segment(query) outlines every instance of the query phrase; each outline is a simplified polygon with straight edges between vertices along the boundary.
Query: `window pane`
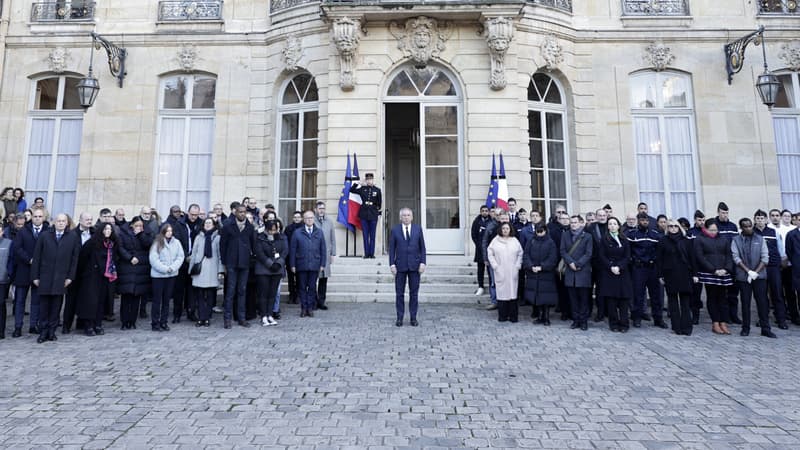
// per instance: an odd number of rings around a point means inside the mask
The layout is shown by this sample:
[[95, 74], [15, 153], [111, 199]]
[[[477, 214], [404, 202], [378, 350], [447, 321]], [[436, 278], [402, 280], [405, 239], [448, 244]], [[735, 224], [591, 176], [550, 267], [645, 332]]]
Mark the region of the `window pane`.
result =
[[283, 114], [282, 118], [281, 137], [282, 140], [294, 140], [298, 139], [298, 126], [299, 116], [296, 112], [291, 114]]
[[687, 94], [687, 81], [685, 77], [677, 75], [665, 77], [662, 83], [662, 99], [664, 107], [688, 107]]
[[656, 107], [655, 90], [655, 74], [636, 75], [630, 79], [631, 89], [631, 106], [634, 108], [652, 108]]
[[190, 155], [188, 158], [188, 171], [187, 188], [188, 190], [203, 191], [209, 191], [211, 186], [212, 162], [211, 155]]
[[458, 211], [459, 203], [459, 199], [440, 199], [430, 200], [426, 200], [426, 228], [431, 229], [449, 229], [460, 228]]
[[563, 116], [558, 113], [546, 113], [546, 123], [548, 139], [563, 140]]
[[172, 190], [180, 192], [182, 185], [182, 156], [180, 155], [161, 154], [158, 163], [158, 190]]
[[317, 86], [315, 82], [315, 79], [312, 78], [311, 83], [306, 93], [304, 101], [309, 102], [318, 101], [318, 91]]
[[544, 179], [544, 170], [531, 170], [531, 190], [533, 198], [545, 198]]
[[212, 78], [195, 78], [194, 85], [192, 107], [194, 109], [215, 109], [215, 98], [216, 80]]
[[550, 198], [566, 198], [566, 179], [565, 172], [552, 170], [548, 172], [549, 194]]
[[279, 200], [278, 205], [278, 211], [279, 218], [281, 218], [285, 226], [291, 223], [291, 218], [295, 210], [296, 200]]
[[531, 168], [544, 168], [542, 147], [542, 142], [538, 140], [531, 140], [529, 144], [530, 156]]
[[303, 141], [303, 168], [316, 168], [318, 163], [318, 142], [315, 140]]
[[457, 135], [457, 106], [438, 106], [434, 107], [425, 107], [425, 135]]
[[187, 90], [186, 81], [185, 77], [176, 77], [165, 80], [164, 85], [164, 103], [163, 107], [167, 109], [186, 109], [186, 103], [185, 98]]
[[548, 142], [548, 168], [553, 169], [564, 169], [566, 168], [565, 164], [564, 149], [563, 143], [557, 142]]
[[75, 219], [74, 211], [74, 207], [76, 194], [74, 190], [70, 191], [54, 191], [52, 201], [47, 205], [52, 219], [55, 214], [66, 213]]
[[778, 75], [778, 78], [781, 83], [781, 88], [778, 93], [774, 107], [781, 108], [795, 108], [795, 99], [794, 88], [792, 82], [792, 74], [786, 74], [784, 75]]
[[39, 110], [53, 110], [57, 109], [57, 100], [58, 94], [59, 78], [47, 78], [49, 79], [38, 80], [36, 87], [36, 95], [34, 103], [34, 109]]
[[458, 165], [458, 145], [456, 136], [449, 137], [432, 137], [426, 138], [426, 145], [425, 149], [426, 159], [426, 165], [430, 166], [443, 165]]
[[541, 139], [542, 137], [541, 114], [539, 111], [530, 111], [529, 109], [528, 116], [529, 137]]
[[161, 122], [159, 149], [159, 154], [173, 154], [182, 155], [183, 151], [185, 137], [184, 132], [186, 121], [184, 118], [163, 118]]
[[527, 97], [529, 101], [540, 101], [542, 100], [534, 84], [532, 79], [529, 83], [527, 91]]
[[303, 137], [306, 139], [318, 138], [318, 111], [310, 111], [304, 113], [304, 132]]
[[192, 118], [190, 121], [189, 154], [197, 154], [210, 155], [212, 154], [214, 134], [214, 119], [210, 118]]
[[25, 187], [28, 192], [27, 196], [32, 199], [36, 197], [30, 191], [36, 191], [45, 193], [49, 190], [50, 171], [52, 156], [55, 127], [55, 119], [37, 119], [32, 121]]
[[459, 192], [458, 189], [458, 168], [426, 168], [426, 196], [431, 197], [457, 197]]
[[199, 205], [203, 208], [207, 208], [211, 206], [210, 203], [210, 192], [207, 190], [190, 191], [187, 191], [185, 204], [189, 205], [194, 203]]
[[533, 77], [533, 81], [535, 85], [536, 89], [539, 94], [540, 98], [544, 98], [551, 80], [549, 76], [545, 74], [541, 73], [536, 73]]
[[419, 93], [407, 76], [405, 72], [401, 72], [393, 79], [389, 87], [388, 92], [388, 96], [418, 96]]
[[436, 73], [434, 69], [428, 67], [428, 68], [417, 69], [415, 68], [408, 70], [403, 71], [411, 80], [414, 85], [417, 89], [419, 94], [418, 95], [423, 93], [431, 80]]
[[166, 218], [165, 214], [170, 210], [168, 209], [173, 205], [180, 205], [180, 191], [176, 190], [172, 191], [160, 190], [156, 192], [156, 204], [155, 206], [159, 212], [162, 212], [162, 219]]
[[64, 94], [63, 105], [62, 109], [67, 110], [78, 110], [82, 109], [82, 108], [78, 94], [78, 90], [77, 87], [80, 81], [81, 80], [77, 78], [67, 77], [65, 79], [65, 89]]
[[279, 183], [279, 197], [286, 198], [292, 198], [297, 196], [297, 174], [296, 170], [281, 170], [279, 177], [280, 178]]
[[296, 90], [295, 85], [293, 80], [287, 86], [284, 93], [283, 100], [283, 104], [295, 104], [300, 102], [300, 97]]
[[545, 98], [546, 103], [558, 104], [562, 103], [561, 95], [557, 85], [553, 82], [551, 82], [550, 86]]
[[446, 74], [440, 71], [438, 73], [425, 92], [425, 95], [436, 96], [455, 96], [456, 94], [455, 88], [451, 80], [447, 76]]
[[311, 81], [311, 76], [307, 74], [301, 74], [296, 76], [293, 80], [297, 91], [301, 99], [305, 99], [306, 94], [309, 86], [309, 82]]
[[297, 151], [297, 142], [287, 142], [281, 144], [280, 167], [282, 169], [292, 169], [297, 168], [297, 158], [298, 160]]
[[302, 198], [317, 198], [317, 170], [302, 170]]
[[528, 211], [538, 211], [543, 218], [546, 219], [545, 202], [544, 200], [532, 200], [531, 203], [531, 207], [532, 209]]

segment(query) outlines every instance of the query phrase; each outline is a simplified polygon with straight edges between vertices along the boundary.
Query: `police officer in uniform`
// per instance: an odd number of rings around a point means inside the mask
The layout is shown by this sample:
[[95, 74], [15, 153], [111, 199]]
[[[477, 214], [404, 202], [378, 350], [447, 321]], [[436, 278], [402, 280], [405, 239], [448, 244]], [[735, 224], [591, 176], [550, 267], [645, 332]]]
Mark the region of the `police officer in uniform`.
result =
[[645, 300], [645, 290], [650, 295], [652, 318], [656, 327], [667, 328], [663, 320], [663, 290], [658, 280], [656, 266], [657, 248], [662, 235], [650, 227], [650, 219], [646, 212], [642, 211], [637, 214], [638, 227], [629, 231], [626, 236], [631, 244], [631, 251], [632, 271], [634, 290], [634, 301], [631, 313], [634, 327], [640, 327], [642, 319], [647, 320]]
[[369, 259], [374, 259], [375, 247], [375, 237], [378, 219], [381, 213], [382, 199], [381, 191], [378, 187], [374, 186], [374, 175], [368, 172], [365, 176], [365, 184], [356, 183], [351, 186], [350, 192], [358, 194], [362, 200], [362, 204], [359, 211], [359, 218], [361, 221], [364, 244], [364, 258]]

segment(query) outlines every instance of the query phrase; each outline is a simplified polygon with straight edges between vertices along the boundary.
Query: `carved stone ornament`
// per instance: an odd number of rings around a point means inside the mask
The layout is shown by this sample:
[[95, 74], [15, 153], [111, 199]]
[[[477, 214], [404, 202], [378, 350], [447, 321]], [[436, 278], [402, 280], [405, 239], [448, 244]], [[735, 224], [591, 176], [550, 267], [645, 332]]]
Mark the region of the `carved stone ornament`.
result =
[[398, 40], [398, 47], [406, 57], [410, 57], [418, 66], [425, 66], [433, 57], [438, 57], [445, 48], [445, 42], [451, 37], [453, 30], [452, 24], [446, 21], [440, 22], [435, 19], [423, 16], [408, 19], [403, 26], [395, 22], [391, 22], [389, 26], [391, 34]]
[[65, 48], [61, 47], [56, 48], [52, 49], [47, 58], [47, 62], [51, 71], [59, 74], [65, 72], [69, 63], [71, 59], [71, 55], [69, 50]]
[[541, 48], [542, 57], [545, 63], [546, 70], [555, 70], [564, 60], [563, 49], [554, 35], [547, 35], [542, 43]]
[[793, 42], [785, 43], [781, 46], [781, 50], [778, 56], [785, 64], [789, 69], [796, 72], [800, 70], [800, 41], [791, 41]]
[[175, 59], [176, 59], [181, 70], [188, 72], [194, 71], [196, 67], [196, 64], [199, 59], [197, 49], [192, 45], [188, 45], [181, 47], [178, 51]]
[[292, 72], [298, 69], [299, 62], [303, 55], [303, 50], [301, 40], [296, 36], [289, 36], [286, 41], [284, 49], [282, 50], [283, 58], [285, 64], [286, 70]]
[[359, 19], [352, 19], [345, 17], [334, 20], [332, 26], [332, 39], [339, 53], [340, 59], [340, 88], [344, 91], [349, 91], [355, 88], [355, 61], [359, 43], [361, 36], [361, 23]]
[[509, 48], [513, 36], [514, 26], [511, 19], [503, 17], [493, 17], [484, 21], [484, 32], [486, 41], [490, 52], [491, 64], [490, 87], [494, 90], [500, 90], [504, 89], [507, 83], [505, 69], [504, 57]]
[[645, 48], [645, 51], [643, 55], [643, 59], [645, 63], [652, 67], [657, 71], [661, 71], [668, 67], [675, 58], [671, 51], [672, 50], [663, 43], [653, 42]]

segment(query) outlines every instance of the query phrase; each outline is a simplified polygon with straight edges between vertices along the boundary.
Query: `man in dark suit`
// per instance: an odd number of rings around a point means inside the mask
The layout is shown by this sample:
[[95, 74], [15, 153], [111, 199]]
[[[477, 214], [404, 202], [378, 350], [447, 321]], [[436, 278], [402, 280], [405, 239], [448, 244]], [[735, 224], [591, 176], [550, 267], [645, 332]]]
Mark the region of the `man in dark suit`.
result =
[[12, 337], [21, 337], [26, 301], [29, 290], [31, 295], [30, 310], [30, 327], [29, 332], [33, 334], [38, 333], [37, 325], [39, 318], [39, 303], [38, 290], [35, 285], [31, 286], [31, 265], [33, 261], [33, 255], [36, 243], [41, 233], [47, 230], [48, 225], [45, 221], [44, 211], [41, 207], [33, 210], [31, 222], [18, 232], [14, 244], [15, 271], [14, 276], [15, 296], [14, 304], [15, 328]]
[[32, 284], [37, 287], [40, 303], [40, 314], [38, 343], [57, 340], [55, 333], [58, 323], [62, 300], [67, 289], [76, 275], [78, 258], [81, 246], [79, 236], [66, 230], [68, 221], [66, 214], [58, 214], [53, 227], [42, 233], [36, 244], [31, 271]]
[[[73, 280], [66, 292], [62, 322], [62, 334], [69, 334], [72, 330], [75, 319], [80, 290], [80, 285], [79, 280]], [[79, 221], [78, 226], [69, 232], [77, 237], [81, 248], [88, 242], [94, 232], [92, 215], [87, 212], [82, 212], [79, 216]], [[78, 273], [80, 273], [86, 258], [81, 259], [81, 253], [79, 253], [78, 266]]]
[[255, 243], [255, 230], [253, 226], [246, 218], [246, 207], [238, 204], [233, 215], [223, 226], [220, 236], [220, 252], [223, 264], [226, 270], [226, 285], [224, 307], [224, 328], [231, 328], [234, 301], [236, 297], [238, 324], [246, 328], [250, 326], [246, 319], [246, 289], [251, 257]]
[[389, 246], [389, 260], [390, 268], [395, 277], [396, 305], [397, 318], [396, 326], [402, 326], [405, 309], [404, 300], [405, 288], [407, 279], [409, 288], [409, 300], [410, 324], [418, 327], [417, 317], [418, 305], [418, 293], [421, 275], [426, 269], [426, 249], [422, 229], [419, 225], [413, 224], [413, 214], [410, 208], [402, 208], [399, 213], [401, 223], [395, 226], [390, 233]]
[[290, 267], [297, 277], [297, 287], [301, 308], [301, 317], [313, 317], [313, 311], [317, 303], [317, 279], [325, 267], [328, 259], [328, 252], [326, 248], [325, 238], [321, 229], [316, 226], [314, 214], [311, 210], [303, 212], [303, 226], [295, 230], [292, 236], [290, 251]]

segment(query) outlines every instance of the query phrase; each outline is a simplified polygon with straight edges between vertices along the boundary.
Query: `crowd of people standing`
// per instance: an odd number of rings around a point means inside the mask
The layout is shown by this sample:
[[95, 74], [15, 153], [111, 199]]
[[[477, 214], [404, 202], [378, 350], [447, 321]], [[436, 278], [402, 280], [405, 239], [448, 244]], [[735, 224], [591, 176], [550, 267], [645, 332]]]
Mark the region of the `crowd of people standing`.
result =
[[[595, 323], [607, 320], [610, 331], [625, 333], [650, 321], [657, 328], [671, 328], [675, 334], [689, 336], [699, 323], [703, 289], [713, 332], [721, 335], [732, 334], [728, 324], [741, 325], [739, 335], [749, 336], [752, 323], [751, 308], [754, 301], [757, 313], [756, 326], [760, 327], [762, 336], [776, 338], [770, 323], [770, 311], [778, 328], [788, 330], [788, 323], [799, 325], [798, 291], [800, 284], [800, 216], [787, 210], [755, 211], [752, 217], [742, 217], [736, 224], [730, 219], [728, 206], [720, 201], [715, 218], [707, 218], [701, 210], [695, 211], [693, 224], [686, 218], [651, 217], [646, 203], [640, 202], [636, 212], [628, 214], [623, 222], [614, 216], [610, 204], [591, 213], [569, 215], [563, 205], [557, 205], [552, 217], [545, 221], [539, 211], [517, 210], [514, 198], [508, 200], [508, 209], [482, 206], [471, 227], [478, 271], [476, 296], [485, 294], [487, 272], [490, 303], [487, 310], [498, 310], [498, 321], [518, 322], [519, 306], [531, 304], [533, 322], [549, 326], [551, 307], [575, 329], [588, 330], [593, 308]], [[665, 294], [668, 314], [664, 318]]]
[[[119, 297], [119, 323], [122, 330], [136, 329], [138, 319], [150, 319], [150, 329], [155, 332], [169, 331], [170, 311], [172, 325], [186, 317], [200, 327], [211, 326], [212, 313], [221, 314], [223, 328], [231, 328], [234, 321], [240, 326], [249, 328], [251, 320], [258, 318], [262, 326], [276, 326], [280, 318], [280, 285], [283, 278], [288, 278], [290, 303], [301, 303], [301, 317], [313, 317], [315, 310], [325, 310], [327, 279], [336, 248], [333, 221], [326, 216], [324, 202], [317, 202], [314, 210], [293, 212], [292, 222], [285, 227], [271, 204], [262, 213], [253, 198], [231, 203], [228, 215], [218, 203], [208, 213], [194, 203], [184, 211], [175, 204], [163, 221], [153, 207], [142, 207], [139, 215], [129, 220], [123, 209], [102, 209], [96, 222], [89, 212], [82, 212], [75, 221], [64, 213], [50, 217], [41, 197], [28, 207], [21, 189], [4, 189], [0, 227], [0, 339], [5, 338], [8, 311], [6, 299], [13, 298], [13, 337], [22, 337], [25, 315], [29, 313], [28, 332], [38, 336], [37, 342], [56, 341], [58, 326], [64, 335], [78, 329], [88, 336], [104, 335], [104, 322], [115, 322], [115, 298]], [[218, 291], [221, 287], [223, 303], [218, 305]]]

